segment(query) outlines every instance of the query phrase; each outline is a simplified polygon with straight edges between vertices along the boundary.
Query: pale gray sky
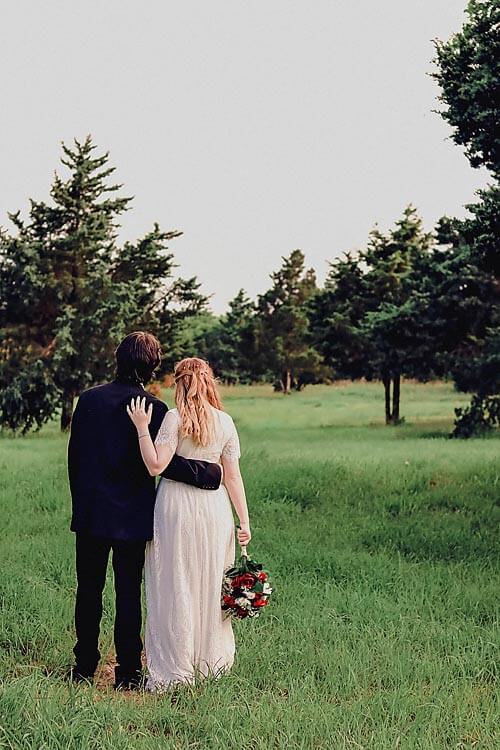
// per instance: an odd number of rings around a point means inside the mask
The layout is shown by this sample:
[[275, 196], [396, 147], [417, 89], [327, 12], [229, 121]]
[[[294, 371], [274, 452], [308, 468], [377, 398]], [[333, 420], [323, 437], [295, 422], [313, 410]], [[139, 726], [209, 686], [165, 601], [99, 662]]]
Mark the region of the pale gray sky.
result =
[[470, 168], [460, 149], [447, 139], [450, 130], [435, 113], [437, 88], [430, 76], [434, 37], [446, 38], [461, 27], [466, 0], [232, 0], [99, 0], [17, 0], [2, 7], [0, 92], [2, 105], [0, 224], [6, 224], [5, 211], [26, 208], [28, 198], [45, 199], [60, 154], [59, 142], [91, 133], [101, 149], [108, 149], [126, 193], [135, 196], [133, 207], [123, 221], [123, 238], [132, 239], [145, 233], [157, 219], [164, 229], [179, 228], [186, 233], [171, 245], [185, 275], [198, 274], [206, 292], [213, 293], [213, 309], [220, 312], [242, 285], [252, 296], [268, 287], [268, 274], [280, 264], [280, 257], [299, 246], [323, 279], [330, 258], [363, 244], [374, 222], [389, 227], [410, 200], [418, 207], [429, 229], [441, 214], [459, 215], [488, 176]]

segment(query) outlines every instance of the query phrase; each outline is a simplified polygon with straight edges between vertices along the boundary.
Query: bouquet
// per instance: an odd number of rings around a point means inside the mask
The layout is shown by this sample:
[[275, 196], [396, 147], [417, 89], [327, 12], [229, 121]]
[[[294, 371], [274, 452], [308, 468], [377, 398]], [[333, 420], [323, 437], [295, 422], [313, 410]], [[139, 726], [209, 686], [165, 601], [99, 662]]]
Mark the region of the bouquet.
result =
[[240, 560], [237, 566], [225, 570], [222, 588], [222, 597], [221, 606], [227, 613], [240, 619], [259, 616], [263, 607], [267, 606], [272, 593], [272, 589], [268, 581], [268, 573], [262, 569], [262, 565], [250, 559], [247, 554], [246, 547], [242, 547]]

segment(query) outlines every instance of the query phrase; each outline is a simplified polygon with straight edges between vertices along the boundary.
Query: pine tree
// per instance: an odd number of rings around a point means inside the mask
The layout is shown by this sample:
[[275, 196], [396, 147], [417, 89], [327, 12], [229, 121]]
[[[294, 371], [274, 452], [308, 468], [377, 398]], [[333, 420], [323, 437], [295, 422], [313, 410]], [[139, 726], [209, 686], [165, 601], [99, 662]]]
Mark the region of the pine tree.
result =
[[96, 147], [88, 136], [83, 142], [75, 141], [71, 147], [64, 145], [62, 163], [69, 172], [66, 180], [56, 174], [51, 191], [52, 203], [31, 201], [28, 221], [23, 221], [19, 212], [9, 215], [17, 232], [13, 236], [3, 231], [0, 237], [0, 326], [3, 343], [0, 353], [0, 416], [3, 423], [15, 429], [25, 430], [40, 425], [60, 409], [62, 430], [69, 428], [74, 397], [83, 389], [110, 376], [112, 370], [113, 350], [121, 336], [132, 329], [144, 326], [154, 329], [166, 345], [172, 341], [176, 322], [185, 315], [202, 307], [205, 301], [199, 294], [196, 280], [172, 280], [174, 262], [166, 244], [181, 232], [161, 232], [158, 225], [141, 240], [119, 248], [116, 241], [119, 217], [128, 209], [131, 199], [117, 195], [122, 186], [108, 182], [115, 169], [109, 165], [109, 154], [95, 155]]
[[257, 361], [262, 371], [267, 371], [274, 376], [277, 388], [287, 395], [293, 387], [300, 388], [308, 381], [314, 380], [314, 376], [318, 370], [320, 358], [309, 342], [309, 322], [307, 304], [317, 290], [315, 271], [311, 269], [305, 270], [305, 255], [299, 250], [294, 250], [289, 256], [283, 258], [283, 263], [280, 269], [271, 274], [272, 286], [265, 294], [259, 296], [257, 303], [256, 337], [257, 343]]
[[384, 386], [386, 424], [398, 424], [400, 420], [400, 392], [402, 375], [416, 376], [423, 380], [433, 371], [435, 348], [425, 335], [421, 313], [426, 301], [418, 294], [422, 279], [418, 271], [424, 259], [428, 257], [435, 242], [431, 234], [424, 232], [421, 220], [414, 207], [410, 205], [405, 210], [401, 219], [396, 222], [395, 228], [385, 236], [377, 228], [371, 234], [367, 249], [361, 253], [361, 260], [366, 268], [364, 279], [368, 298], [368, 308], [361, 325], [362, 334], [369, 343], [369, 366], [371, 373], [380, 378]]
[[312, 299], [310, 312], [312, 337], [325, 362], [333, 367], [337, 377], [379, 379], [384, 385], [386, 424], [398, 424], [400, 420], [400, 392], [402, 376], [416, 377], [423, 380], [431, 376], [436, 370], [436, 347], [431, 323], [425, 313], [430, 301], [424, 290], [424, 280], [427, 266], [432, 266], [434, 238], [423, 230], [422, 223], [414, 207], [408, 206], [392, 231], [386, 234], [375, 228], [370, 234], [367, 248], [355, 256], [349, 254], [333, 263], [324, 289]]
[[373, 379], [374, 373], [369, 370], [368, 364], [372, 360], [367, 354], [369, 343], [361, 334], [360, 327], [365, 314], [369, 308], [370, 299], [368, 295], [360, 256], [349, 252], [329, 263], [330, 269], [323, 288], [310, 299], [308, 307], [312, 343], [322, 357], [324, 362], [330, 366], [336, 379], [350, 378], [355, 380], [363, 377]]
[[436, 59], [437, 67], [433, 75], [441, 89], [440, 100], [444, 106], [440, 114], [453, 130], [451, 136], [455, 143], [465, 148], [466, 155], [473, 167], [486, 167], [494, 176], [497, 181], [500, 177], [500, 121], [499, 112], [500, 90], [500, 36], [498, 32], [500, 21], [500, 5], [498, 0], [472, 0], [467, 4], [466, 13], [467, 19], [461, 31], [455, 34], [447, 41], [436, 40]]
[[229, 309], [227, 313], [217, 318], [213, 317], [211, 322], [201, 330], [195, 339], [191, 354], [197, 352], [209, 361], [217, 377], [227, 384], [244, 383], [252, 382], [259, 378], [255, 366], [255, 306], [242, 288], [229, 303]]
[[480, 430], [491, 423], [490, 416], [500, 414], [500, 293], [500, 251], [498, 245], [500, 229], [500, 38], [498, 31], [500, 20], [500, 6], [497, 0], [471, 0], [466, 9], [467, 19], [461, 31], [445, 42], [436, 41], [437, 69], [434, 75], [441, 88], [440, 100], [445, 108], [439, 113], [451, 127], [453, 140], [463, 147], [472, 167], [487, 167], [493, 177], [493, 183], [486, 189], [478, 192], [478, 202], [468, 206], [469, 215], [463, 220], [443, 218], [437, 227], [440, 240], [451, 246], [449, 265], [455, 270], [455, 282], [445, 276], [439, 290], [440, 299], [455, 322], [453, 337], [455, 346], [450, 355], [450, 371], [459, 389], [476, 393], [469, 412], [458, 413], [455, 434], [467, 436], [476, 429]]

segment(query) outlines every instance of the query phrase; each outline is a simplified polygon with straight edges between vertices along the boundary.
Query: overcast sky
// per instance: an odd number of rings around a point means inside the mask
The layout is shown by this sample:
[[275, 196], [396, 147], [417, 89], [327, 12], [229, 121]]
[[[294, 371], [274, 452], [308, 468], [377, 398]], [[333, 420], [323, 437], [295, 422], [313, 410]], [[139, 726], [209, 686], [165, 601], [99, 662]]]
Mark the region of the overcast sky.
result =
[[269, 274], [292, 249], [301, 248], [323, 279], [330, 258], [362, 245], [375, 221], [385, 228], [395, 221], [409, 201], [416, 205], [430, 229], [441, 214], [464, 215], [463, 206], [487, 180], [486, 174], [471, 169], [461, 150], [450, 141], [447, 125], [431, 110], [436, 107], [437, 86], [427, 73], [432, 70], [433, 38], [447, 38], [461, 27], [466, 0], [319, 0], [141, 0], [17, 0], [3, 5], [1, 29], [1, 140], [0, 224], [7, 224], [6, 210], [26, 209], [28, 198], [46, 199], [62, 141], [91, 134], [102, 150], [109, 150], [125, 193], [135, 196], [132, 210], [123, 219], [122, 238], [132, 239], [146, 233], [157, 220], [164, 229], [178, 228], [186, 234], [171, 244], [184, 275], [198, 274], [215, 310], [220, 312], [241, 286], [253, 296], [267, 288]]

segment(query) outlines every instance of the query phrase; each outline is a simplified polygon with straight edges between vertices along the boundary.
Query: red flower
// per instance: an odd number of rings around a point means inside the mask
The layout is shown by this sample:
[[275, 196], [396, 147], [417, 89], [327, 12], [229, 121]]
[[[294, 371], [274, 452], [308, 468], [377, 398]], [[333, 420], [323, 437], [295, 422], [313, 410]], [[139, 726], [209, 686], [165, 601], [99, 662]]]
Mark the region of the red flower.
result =
[[268, 598], [266, 597], [258, 598], [256, 597], [253, 601], [253, 606], [256, 607], [262, 607], [267, 605], [268, 603]]
[[249, 573], [244, 573], [232, 579], [232, 584], [233, 588], [239, 587], [252, 588], [255, 584], [257, 579], [253, 574]]
[[229, 606], [232, 607], [234, 606], [235, 602], [235, 598], [229, 595], [224, 595], [223, 598], [224, 603]]
[[266, 572], [262, 571], [258, 573], [258, 580], [262, 582], [264, 582], [268, 579], [268, 575]]

